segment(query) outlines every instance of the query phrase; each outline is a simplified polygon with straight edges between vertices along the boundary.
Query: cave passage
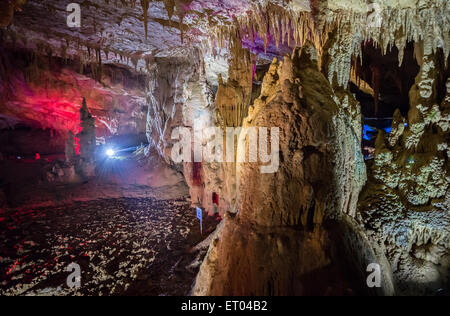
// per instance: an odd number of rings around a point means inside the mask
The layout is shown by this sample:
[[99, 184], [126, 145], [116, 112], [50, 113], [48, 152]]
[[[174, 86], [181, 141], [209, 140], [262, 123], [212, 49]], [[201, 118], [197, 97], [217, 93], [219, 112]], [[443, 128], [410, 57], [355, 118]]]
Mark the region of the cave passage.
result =
[[409, 93], [417, 75], [420, 69], [415, 58], [414, 51], [414, 42], [409, 42], [404, 51], [404, 56], [401, 64], [399, 67], [399, 50], [395, 47], [391, 48], [386, 54], [382, 54], [382, 48], [374, 46], [372, 42], [362, 43], [362, 56], [354, 59], [352, 65], [352, 73], [350, 85], [350, 90], [361, 104], [361, 111], [364, 117], [363, 126], [363, 141], [362, 146], [366, 160], [373, 159], [375, 141], [378, 131], [382, 130], [387, 134], [391, 133], [393, 116], [394, 112], [398, 109], [403, 117], [407, 118], [410, 107]]
[[352, 77], [351, 90], [356, 96], [357, 100], [361, 103], [362, 113], [366, 118], [380, 119], [392, 117], [395, 110], [399, 109], [403, 116], [407, 117], [409, 109], [409, 93], [411, 88], [420, 69], [415, 58], [414, 51], [414, 42], [409, 42], [404, 51], [404, 56], [400, 67], [399, 64], [399, 50], [395, 47], [391, 48], [384, 56], [380, 47], [375, 47], [372, 42], [362, 43], [362, 57], [353, 60], [353, 68], [354, 74]]

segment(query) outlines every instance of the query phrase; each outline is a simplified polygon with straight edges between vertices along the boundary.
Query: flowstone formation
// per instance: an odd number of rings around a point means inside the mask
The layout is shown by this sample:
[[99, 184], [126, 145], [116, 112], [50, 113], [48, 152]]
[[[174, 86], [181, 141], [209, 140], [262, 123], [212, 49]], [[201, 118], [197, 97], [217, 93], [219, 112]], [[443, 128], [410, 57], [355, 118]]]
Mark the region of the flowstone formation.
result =
[[[201, 205], [212, 215], [220, 210], [216, 209], [218, 203], [221, 208], [228, 210], [229, 204], [227, 200], [231, 194], [226, 194], [219, 189], [227, 183], [223, 174], [221, 164], [203, 164], [199, 162], [188, 161], [178, 162], [173, 161], [172, 152], [174, 144], [180, 140], [173, 137], [175, 129], [183, 128], [188, 130], [190, 134], [197, 130], [202, 132], [206, 128], [217, 125], [216, 109], [212, 98], [213, 94], [211, 86], [206, 78], [205, 65], [198, 51], [193, 51], [191, 55], [184, 58], [156, 59], [153, 65], [152, 75], [149, 77], [147, 94], [149, 103], [147, 125], [147, 137], [150, 142], [145, 154], [151, 157], [156, 155], [177, 171], [182, 174], [189, 188], [192, 205]], [[217, 194], [219, 202], [215, 205], [212, 198], [213, 192]]]
[[253, 74], [254, 60], [257, 56], [251, 56], [249, 50], [242, 48], [239, 42], [236, 42], [237, 47], [232, 48], [232, 55], [228, 72], [228, 79], [225, 83], [221, 75], [219, 78], [219, 85], [216, 97], [216, 104], [218, 108], [219, 119], [223, 127], [235, 127], [242, 126], [243, 119], [247, 116], [248, 108], [251, 102]]
[[[248, 113], [253, 91], [254, 73], [254, 69], [256, 56], [252, 55], [248, 49], [243, 49], [240, 43], [235, 43], [236, 47], [231, 48], [233, 52], [229, 62], [227, 81], [219, 74], [218, 87], [215, 99], [215, 116], [214, 125], [221, 128], [225, 133], [227, 128], [241, 128]], [[203, 174], [205, 190], [203, 205], [209, 214], [219, 213], [223, 217], [227, 211], [236, 211], [237, 185], [237, 149], [235, 142], [234, 149], [234, 156], [232, 161], [222, 162], [212, 162], [203, 166]], [[217, 201], [213, 201], [215, 196], [217, 196]], [[239, 138], [239, 132], [235, 136]], [[209, 138], [204, 141], [210, 141]]]
[[[333, 100], [334, 94], [328, 82], [318, 68], [317, 52], [311, 45], [295, 51], [292, 57], [287, 57], [279, 64], [275, 60], [264, 79], [260, 98], [254, 103], [243, 127], [253, 127], [280, 126], [280, 168], [276, 174], [262, 174], [260, 170], [261, 164], [238, 164], [238, 214], [228, 214], [221, 235], [214, 240], [200, 271], [193, 291], [194, 295], [262, 295], [341, 294], [362, 293], [363, 289], [358, 283], [359, 269], [366, 269], [346, 262], [345, 257], [340, 257], [334, 237], [337, 232], [344, 231], [347, 224], [342, 218], [354, 216], [356, 203], [349, 203], [353, 196], [357, 197], [364, 183], [364, 164], [359, 144], [359, 133], [351, 134], [349, 142], [342, 142], [336, 131], [349, 127], [347, 121], [351, 119], [345, 112], [343, 107]], [[343, 158], [350, 151], [356, 159], [352, 163], [355, 167], [348, 178], [342, 178], [338, 170], [349, 167], [351, 162]], [[350, 190], [344, 190], [352, 180], [354, 176], [361, 181]], [[353, 257], [360, 255], [354, 252]], [[246, 140], [244, 148], [249, 144]]]
[[[449, 188], [450, 184], [449, 143], [449, 118], [450, 80], [443, 74], [442, 55], [433, 53], [426, 45], [420, 43], [415, 46], [421, 70], [410, 93], [411, 108], [407, 119], [403, 118], [399, 111], [395, 112], [392, 131], [388, 136], [381, 131], [376, 142], [375, 162], [371, 174], [371, 178], [360, 200], [359, 209], [363, 217], [368, 234], [374, 242], [379, 244], [385, 253], [390, 263], [399, 294], [433, 295], [449, 286], [450, 258], [450, 197]], [[442, 86], [446, 87], [446, 91], [439, 91]]]
[[389, 136], [379, 134], [377, 141], [374, 174], [375, 178], [384, 181], [387, 186], [392, 189], [398, 189], [403, 199], [408, 203], [415, 206], [428, 205], [431, 199], [439, 199], [444, 197], [449, 188], [448, 161], [448, 131], [449, 127], [448, 106], [445, 98], [440, 105], [438, 87], [447, 85], [442, 83], [437, 62], [438, 58], [434, 55], [423, 55], [423, 46], [418, 45], [417, 49], [422, 56], [420, 61], [421, 70], [416, 79], [416, 83], [410, 91], [410, 97], [411, 109], [408, 116], [408, 121], [397, 111], [394, 116], [393, 129]]

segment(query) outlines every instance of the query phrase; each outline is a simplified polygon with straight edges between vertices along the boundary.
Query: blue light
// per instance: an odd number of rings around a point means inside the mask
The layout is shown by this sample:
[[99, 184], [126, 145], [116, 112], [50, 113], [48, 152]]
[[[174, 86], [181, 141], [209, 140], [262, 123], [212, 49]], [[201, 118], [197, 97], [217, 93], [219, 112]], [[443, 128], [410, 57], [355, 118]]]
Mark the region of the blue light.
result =
[[116, 152], [112, 149], [108, 149], [106, 152], [106, 155], [111, 158], [112, 157], [114, 157], [115, 153]]
[[364, 125], [363, 128], [363, 138], [366, 140], [370, 141], [372, 138], [369, 134], [369, 133], [373, 133], [377, 130], [373, 128], [368, 125]]

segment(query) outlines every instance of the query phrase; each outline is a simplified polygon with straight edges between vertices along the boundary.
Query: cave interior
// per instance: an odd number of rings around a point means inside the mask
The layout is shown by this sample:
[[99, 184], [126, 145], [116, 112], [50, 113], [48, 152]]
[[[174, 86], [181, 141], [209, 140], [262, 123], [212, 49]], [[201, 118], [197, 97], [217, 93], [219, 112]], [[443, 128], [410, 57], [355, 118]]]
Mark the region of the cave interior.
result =
[[[450, 59], [450, 3], [446, 0], [365, 1], [251, 0], [84, 1], [80, 4], [57, 0], [9, 0], [0, 2], [0, 295], [22, 295], [283, 296], [287, 295], [358, 296], [450, 295]], [[66, 285], [67, 266], [74, 262], [83, 271], [82, 286]]]

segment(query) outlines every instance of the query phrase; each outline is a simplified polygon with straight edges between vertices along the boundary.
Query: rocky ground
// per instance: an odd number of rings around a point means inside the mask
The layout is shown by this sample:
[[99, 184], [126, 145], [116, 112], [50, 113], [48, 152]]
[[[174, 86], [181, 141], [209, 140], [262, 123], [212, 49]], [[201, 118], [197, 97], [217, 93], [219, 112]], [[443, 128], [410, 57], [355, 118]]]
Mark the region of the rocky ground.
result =
[[[205, 219], [202, 236], [195, 212], [186, 200], [162, 200], [134, 198], [77, 202], [68, 206], [62, 207], [0, 211], [0, 295], [177, 295], [186, 295], [190, 290], [202, 256], [191, 249], [215, 229], [217, 222], [215, 218]], [[69, 288], [66, 283], [67, 279], [71, 272], [67, 272], [67, 268], [72, 262], [81, 266], [81, 286], [78, 290]]]
[[431, 296], [450, 295], [450, 215], [449, 211], [450, 197], [448, 191], [443, 199], [435, 200], [427, 206], [415, 207], [404, 203], [395, 191], [383, 186], [376, 186], [373, 180], [363, 193], [359, 207], [359, 212], [362, 217], [367, 236], [382, 249], [391, 266], [382, 268], [391, 270], [396, 286], [396, 295], [426, 295]]

